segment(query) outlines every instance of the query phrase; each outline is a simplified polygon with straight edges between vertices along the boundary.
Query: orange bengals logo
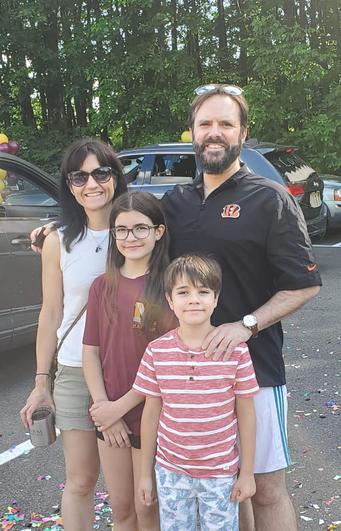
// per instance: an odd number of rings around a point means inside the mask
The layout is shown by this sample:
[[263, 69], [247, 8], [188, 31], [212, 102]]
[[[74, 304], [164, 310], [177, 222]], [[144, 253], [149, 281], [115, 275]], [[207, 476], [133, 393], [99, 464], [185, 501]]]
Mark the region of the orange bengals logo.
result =
[[238, 218], [240, 215], [240, 206], [236, 204], [228, 204], [230, 205], [225, 205], [221, 214], [222, 217], [225, 218]]

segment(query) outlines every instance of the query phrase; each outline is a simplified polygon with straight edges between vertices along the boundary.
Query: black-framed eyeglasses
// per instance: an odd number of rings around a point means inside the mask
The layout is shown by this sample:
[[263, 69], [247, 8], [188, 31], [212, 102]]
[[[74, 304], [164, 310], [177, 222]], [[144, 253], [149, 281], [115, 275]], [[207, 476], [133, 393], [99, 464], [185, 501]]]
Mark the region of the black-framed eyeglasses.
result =
[[215, 89], [220, 88], [227, 94], [231, 96], [238, 96], [242, 94], [244, 90], [237, 86], [232, 85], [214, 84], [207, 84], [209, 85], [205, 85], [197, 87], [194, 92], [198, 96], [214, 91]]
[[136, 239], [145, 239], [149, 237], [151, 229], [159, 227], [159, 225], [154, 225], [138, 224], [131, 227], [133, 228], [128, 228], [124, 226], [118, 226], [111, 229], [111, 233], [116, 240], [126, 240], [131, 232]]
[[114, 172], [112, 168], [108, 166], [100, 167], [96, 168], [90, 172], [83, 171], [83, 170], [72, 171], [67, 174], [67, 178], [69, 183], [74, 186], [79, 187], [84, 186], [87, 182], [90, 176], [91, 175], [95, 180], [98, 184], [103, 184], [109, 181], [114, 174]]

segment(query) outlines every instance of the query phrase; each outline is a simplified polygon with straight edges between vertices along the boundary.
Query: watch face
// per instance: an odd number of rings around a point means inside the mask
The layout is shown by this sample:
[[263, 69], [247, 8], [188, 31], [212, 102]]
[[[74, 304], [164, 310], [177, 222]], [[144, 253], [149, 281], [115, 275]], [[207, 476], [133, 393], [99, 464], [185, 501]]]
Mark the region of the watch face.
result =
[[257, 320], [256, 320], [255, 316], [251, 315], [246, 315], [243, 320], [245, 326], [248, 327], [255, 326], [257, 324]]

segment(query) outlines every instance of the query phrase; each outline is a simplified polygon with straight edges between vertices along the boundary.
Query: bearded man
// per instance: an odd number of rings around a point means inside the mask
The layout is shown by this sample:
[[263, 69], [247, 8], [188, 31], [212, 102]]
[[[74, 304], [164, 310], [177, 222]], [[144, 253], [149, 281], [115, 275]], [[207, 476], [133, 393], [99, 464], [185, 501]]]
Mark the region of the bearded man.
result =
[[[286, 487], [285, 471], [290, 462], [287, 438], [287, 395], [284, 364], [282, 352], [283, 336], [280, 320], [296, 310], [319, 292], [321, 281], [314, 258], [303, 215], [297, 202], [281, 185], [251, 173], [240, 161], [239, 155], [247, 134], [248, 106], [240, 88], [226, 85], [209, 85], [199, 88], [190, 109], [190, 124], [194, 148], [203, 172], [191, 185], [179, 186], [166, 194], [162, 201], [171, 238], [171, 259], [184, 254], [198, 252], [215, 257], [223, 270], [223, 287], [213, 319], [214, 331], [210, 333], [202, 347], [207, 350], [207, 357], [227, 359], [235, 347], [242, 342], [248, 342], [260, 390], [254, 400], [257, 420], [257, 437], [254, 469], [257, 491], [252, 500], [253, 518], [245, 509], [241, 511], [240, 529], [251, 531], [297, 531], [295, 513]], [[214, 453], [214, 448], [209, 447], [209, 454]]]

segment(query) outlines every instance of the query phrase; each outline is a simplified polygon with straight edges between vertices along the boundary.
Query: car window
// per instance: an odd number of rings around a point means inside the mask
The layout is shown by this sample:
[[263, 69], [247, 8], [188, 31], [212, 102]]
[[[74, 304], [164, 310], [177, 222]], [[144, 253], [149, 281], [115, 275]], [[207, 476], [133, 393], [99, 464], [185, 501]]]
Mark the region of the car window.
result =
[[125, 176], [128, 183], [130, 183], [134, 181], [137, 177], [144, 159], [144, 155], [140, 155], [136, 157], [131, 157], [125, 156], [120, 158], [120, 160], [123, 166], [123, 172]]
[[295, 183], [308, 180], [307, 179], [311, 176], [316, 173], [314, 169], [307, 165], [295, 152], [291, 151], [273, 151], [265, 154], [266, 158], [270, 161], [286, 180], [291, 183]]
[[151, 182], [156, 183], [157, 182], [161, 184], [169, 180], [169, 178], [176, 178], [177, 183], [180, 178], [187, 178], [184, 180], [194, 179], [196, 170], [195, 158], [193, 154], [159, 154], [155, 156], [154, 165], [152, 171]]
[[57, 205], [57, 201], [38, 186], [30, 181], [29, 179], [25, 178], [14, 172], [4, 170], [0, 170], [1, 171], [7, 172], [3, 180], [4, 185], [0, 193], [1, 194], [0, 203], [5, 210], [7, 206], [40, 207], [49, 207]]

